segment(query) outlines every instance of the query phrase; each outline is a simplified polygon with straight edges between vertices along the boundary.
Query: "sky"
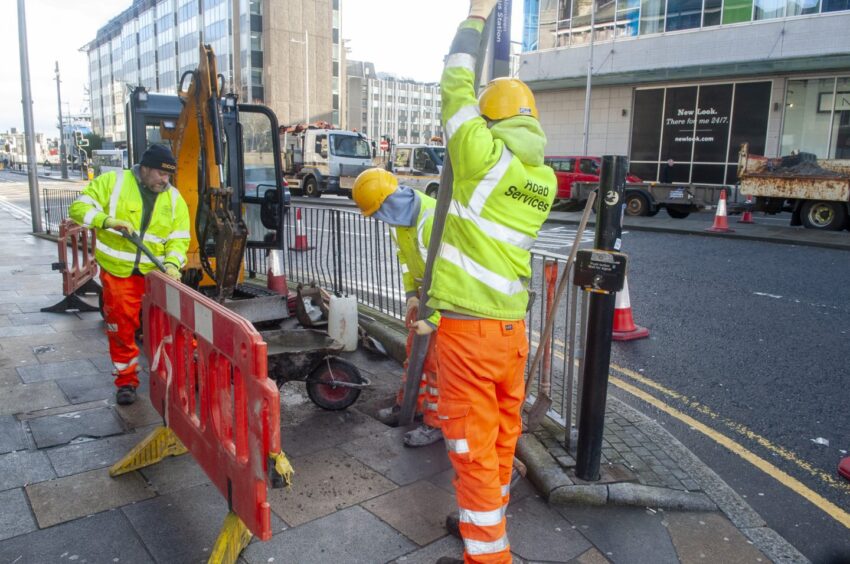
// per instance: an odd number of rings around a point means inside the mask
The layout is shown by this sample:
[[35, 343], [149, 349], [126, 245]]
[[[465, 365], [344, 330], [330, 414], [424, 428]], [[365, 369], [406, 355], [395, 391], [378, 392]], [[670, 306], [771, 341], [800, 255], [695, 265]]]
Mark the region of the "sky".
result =
[[[457, 26], [467, 13], [468, 1], [461, 0], [341, 0], [342, 36], [350, 50], [348, 59], [374, 62], [377, 72], [387, 72], [421, 81], [435, 82], [439, 80], [443, 58], [448, 49]], [[58, 60], [61, 74], [63, 115], [69, 111], [75, 114], [86, 108], [85, 89], [88, 83], [87, 58], [79, 49], [94, 38], [97, 30], [113, 17], [132, 4], [131, 0], [26, 0], [27, 33], [35, 131], [51, 137], [58, 136], [57, 100], [54, 67]], [[23, 130], [23, 115], [19, 49], [13, 49], [6, 53], [4, 78], [0, 85], [0, 131], [6, 131], [13, 127]], [[17, 0], [3, 0], [0, 12], [0, 37], [7, 38], [7, 45], [18, 46]], [[513, 0], [512, 40], [520, 40], [523, 0]]]

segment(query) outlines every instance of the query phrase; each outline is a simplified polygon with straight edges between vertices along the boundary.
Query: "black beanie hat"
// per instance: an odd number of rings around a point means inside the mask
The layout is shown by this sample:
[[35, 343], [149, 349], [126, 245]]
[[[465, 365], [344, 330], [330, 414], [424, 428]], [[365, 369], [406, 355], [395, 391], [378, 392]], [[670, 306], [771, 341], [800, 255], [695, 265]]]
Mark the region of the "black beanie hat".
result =
[[170, 149], [164, 145], [158, 144], [153, 144], [143, 154], [139, 165], [164, 171], [170, 173], [176, 173], [176, 161]]

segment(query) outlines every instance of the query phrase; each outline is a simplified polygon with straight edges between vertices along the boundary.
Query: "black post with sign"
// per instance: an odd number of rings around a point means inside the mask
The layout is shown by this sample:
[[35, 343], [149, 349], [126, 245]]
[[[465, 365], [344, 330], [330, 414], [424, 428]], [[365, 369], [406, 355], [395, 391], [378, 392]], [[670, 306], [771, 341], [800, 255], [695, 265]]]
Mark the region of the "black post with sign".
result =
[[597, 217], [594, 249], [583, 263], [588, 268], [581, 268], [577, 261], [575, 283], [590, 292], [586, 349], [576, 460], [576, 476], [582, 480], [595, 481], [599, 479], [599, 474], [607, 393], [613, 321], [615, 309], [615, 293], [622, 288], [622, 279], [625, 275], [625, 256], [618, 252], [620, 245], [624, 199], [625, 178], [628, 167], [628, 157], [607, 155], [602, 157], [599, 190], [597, 201]]

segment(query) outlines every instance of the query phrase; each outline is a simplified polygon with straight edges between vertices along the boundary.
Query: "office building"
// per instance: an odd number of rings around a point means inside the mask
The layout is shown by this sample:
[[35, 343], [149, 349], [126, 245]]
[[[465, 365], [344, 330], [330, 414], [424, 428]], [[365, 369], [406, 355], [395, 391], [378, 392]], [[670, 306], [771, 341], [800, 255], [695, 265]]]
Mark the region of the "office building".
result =
[[584, 152], [584, 127], [585, 91], [588, 61], [592, 58], [592, 81], [588, 154], [625, 154], [631, 158], [631, 171], [646, 181], [658, 179], [668, 159], [674, 159], [673, 181], [718, 184], [735, 184], [739, 144], [748, 142], [752, 153], [776, 156], [804, 150], [823, 158], [850, 158], [850, 19], [850, 0], [569, 0], [526, 0], [523, 45], [519, 75], [536, 93], [541, 119], [549, 139], [549, 154], [575, 155]]

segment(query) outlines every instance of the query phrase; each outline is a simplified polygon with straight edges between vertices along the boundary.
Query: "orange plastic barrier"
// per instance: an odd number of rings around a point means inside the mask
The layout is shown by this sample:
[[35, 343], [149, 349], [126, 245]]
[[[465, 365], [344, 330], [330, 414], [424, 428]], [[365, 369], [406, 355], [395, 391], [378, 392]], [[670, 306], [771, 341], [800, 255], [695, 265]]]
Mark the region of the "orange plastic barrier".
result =
[[267, 500], [268, 476], [275, 463], [269, 456], [280, 452], [280, 401], [278, 387], [267, 376], [267, 346], [253, 325], [216, 302], [158, 272], [146, 275], [146, 293], [143, 300], [143, 322], [146, 354], [151, 361], [150, 376], [150, 397], [154, 407], [164, 418], [166, 424], [182, 442], [226, 499], [230, 508], [253, 534], [264, 540], [271, 538], [271, 510]]
[[[102, 290], [95, 280], [98, 272], [98, 266], [94, 258], [94, 254], [96, 243], [96, 235], [94, 230], [79, 225], [70, 219], [66, 219], [60, 224], [58, 244], [59, 261], [52, 265], [53, 270], [60, 270], [63, 278], [63, 294], [65, 298], [53, 306], [42, 308], [40, 311], [61, 313], [73, 310], [84, 312], [99, 311], [97, 300]], [[95, 300], [87, 301], [85, 296], [94, 296]], [[69, 251], [72, 255], [69, 262]]]

